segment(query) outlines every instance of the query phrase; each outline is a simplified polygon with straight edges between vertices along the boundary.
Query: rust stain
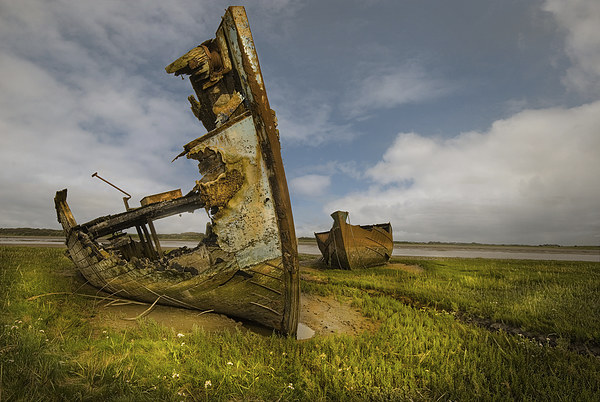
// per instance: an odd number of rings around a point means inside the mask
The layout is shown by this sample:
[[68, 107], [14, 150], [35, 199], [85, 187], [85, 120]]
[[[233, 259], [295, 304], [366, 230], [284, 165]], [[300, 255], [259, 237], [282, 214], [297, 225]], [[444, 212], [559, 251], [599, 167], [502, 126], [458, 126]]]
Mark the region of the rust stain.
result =
[[370, 225], [352, 225], [348, 223], [348, 212], [342, 211], [337, 211], [331, 214], [334, 222], [330, 231], [315, 233], [316, 240], [324, 261], [328, 266], [343, 269], [356, 269], [385, 264], [391, 257], [393, 249], [393, 243], [392, 228], [390, 223]]
[[178, 190], [174, 190], [147, 196], [141, 199], [140, 203], [143, 207], [154, 203], [159, 202], [171, 200], [182, 197], [181, 189], [176, 189]]

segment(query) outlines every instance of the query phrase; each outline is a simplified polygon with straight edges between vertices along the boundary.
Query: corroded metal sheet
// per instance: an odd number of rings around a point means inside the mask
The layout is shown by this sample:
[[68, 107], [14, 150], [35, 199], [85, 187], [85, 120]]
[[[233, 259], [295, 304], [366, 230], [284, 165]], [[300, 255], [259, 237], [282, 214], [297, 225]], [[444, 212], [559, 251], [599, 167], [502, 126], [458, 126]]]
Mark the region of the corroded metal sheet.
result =
[[352, 225], [348, 223], [348, 212], [342, 211], [337, 211], [331, 214], [334, 222], [330, 231], [326, 232], [315, 233], [315, 237], [324, 262], [331, 267], [346, 269], [364, 268], [384, 264], [390, 259], [393, 249], [393, 243], [392, 228], [390, 223], [370, 225]]
[[[216, 236], [219, 247], [227, 252], [234, 253], [240, 267], [246, 267], [257, 261], [279, 257], [281, 253], [281, 240], [278, 234], [278, 227], [275, 207], [267, 173], [267, 169], [256, 134], [252, 115], [247, 115], [234, 124], [212, 135], [208, 135], [188, 152], [188, 158], [201, 158], [209, 150], [216, 153], [225, 166], [225, 172], [238, 171], [243, 173], [244, 179], [240, 187], [222, 208], [214, 210], [212, 231]], [[198, 182], [200, 188], [214, 186], [213, 182], [206, 183]], [[215, 206], [209, 200], [206, 205], [210, 208]], [[222, 186], [230, 185], [232, 181], [222, 184]], [[225, 177], [226, 173], [221, 173], [219, 177]]]

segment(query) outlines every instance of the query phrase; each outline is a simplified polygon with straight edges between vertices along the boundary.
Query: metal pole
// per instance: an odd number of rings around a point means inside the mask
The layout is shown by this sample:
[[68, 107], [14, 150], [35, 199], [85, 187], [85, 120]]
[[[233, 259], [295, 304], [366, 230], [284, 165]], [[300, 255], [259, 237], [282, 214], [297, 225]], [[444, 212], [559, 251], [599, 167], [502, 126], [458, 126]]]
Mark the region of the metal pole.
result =
[[118, 190], [127, 196], [129, 200], [131, 197], [131, 195], [126, 192], [113, 184], [106, 180], [100, 176], [99, 176], [97, 172], [96, 172], [92, 174], [92, 177], [96, 177], [101, 180]]
[[[146, 252], [151, 259], [154, 252], [151, 242], [151, 239], [145, 226], [146, 225], [136, 225], [135, 227], [139, 238], [143, 248]], [[123, 201], [125, 206], [126, 211], [129, 211], [130, 209], [128, 202], [132, 196], [128, 193], [123, 190], [100, 176], [96, 172], [92, 174], [92, 177], [96, 177], [119, 191], [126, 195], [128, 197], [123, 197]]]

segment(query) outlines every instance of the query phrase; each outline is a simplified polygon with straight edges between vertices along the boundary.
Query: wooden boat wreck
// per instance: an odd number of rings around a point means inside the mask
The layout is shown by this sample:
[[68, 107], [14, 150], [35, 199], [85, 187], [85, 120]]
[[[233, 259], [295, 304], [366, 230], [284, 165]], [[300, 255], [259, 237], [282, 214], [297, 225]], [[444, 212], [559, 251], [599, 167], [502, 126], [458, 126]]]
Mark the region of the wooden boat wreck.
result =
[[[165, 68], [168, 73], [189, 75], [197, 97], [188, 97], [193, 112], [209, 132], [188, 143], [180, 155], [197, 160], [202, 177], [188, 194], [184, 195], [178, 190], [144, 197], [139, 208], [130, 208], [125, 197], [126, 212], [104, 216], [82, 224], [77, 224], [66, 201], [67, 190], [57, 191], [55, 199], [56, 214], [64, 230], [69, 255], [76, 267], [90, 284], [110, 294], [142, 301], [216, 312], [256, 322], [284, 334], [296, 335], [299, 311], [299, 284], [297, 246], [287, 185], [280, 150], [280, 146], [274, 113], [270, 108], [244, 7], [228, 7], [214, 38], [206, 41]], [[161, 218], [205, 208], [211, 218], [205, 238], [196, 248], [162, 251], [152, 222]], [[121, 231], [136, 227], [139, 242]]]
[[352, 225], [348, 223], [348, 212], [342, 211], [337, 211], [331, 214], [334, 221], [332, 228], [326, 232], [314, 233], [324, 261], [328, 266], [343, 269], [354, 269], [386, 264], [392, 255], [393, 247], [392, 227], [390, 223], [370, 225]]

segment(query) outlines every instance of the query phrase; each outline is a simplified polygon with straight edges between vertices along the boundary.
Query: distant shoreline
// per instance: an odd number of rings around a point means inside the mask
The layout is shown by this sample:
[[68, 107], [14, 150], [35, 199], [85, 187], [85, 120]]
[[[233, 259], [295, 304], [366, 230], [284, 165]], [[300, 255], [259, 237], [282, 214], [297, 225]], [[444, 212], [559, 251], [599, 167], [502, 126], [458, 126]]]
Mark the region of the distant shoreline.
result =
[[[505, 251], [525, 251], [548, 252], [555, 252], [560, 253], [572, 251], [585, 253], [586, 251], [595, 252], [600, 252], [600, 246], [583, 246], [539, 245], [497, 244], [471, 243], [447, 242], [422, 242], [394, 241], [394, 247], [425, 248], [440, 250], [476, 250], [480, 249], [492, 251], [492, 250]], [[316, 240], [309, 238], [303, 237], [298, 239], [298, 244], [316, 244]]]
[[[403, 242], [394, 242], [394, 249], [420, 249], [424, 251], [474, 251], [527, 253], [562, 254], [600, 255], [600, 246], [569, 246], [547, 245], [534, 246], [528, 245], [502, 245], [471, 243], [445, 243], [437, 242], [433, 243]], [[7, 246], [13, 245], [18, 246], [35, 246], [64, 247], [64, 236], [37, 235], [39, 236], [25, 235], [20, 236], [0, 234], [0, 245]], [[169, 242], [201, 242], [202, 236], [194, 237], [189, 235], [180, 237], [176, 234], [159, 235], [159, 240]], [[298, 245], [316, 246], [315, 239], [302, 237], [298, 239]], [[134, 234], [130, 236], [137, 238]]]
[[[449, 242], [426, 242], [394, 241], [395, 247], [404, 247], [443, 250], [476, 250], [499, 251], [525, 251], [565, 253], [575, 252], [585, 254], [589, 252], [593, 254], [600, 252], [600, 245], [571, 245], [565, 246], [552, 244], [534, 245], [506, 244], [497, 244]], [[53, 238], [64, 239], [62, 231], [58, 229], [22, 228], [0, 228], [0, 238], [27, 238], [32, 239], [49, 240]], [[159, 239], [163, 240], [184, 241], [200, 241], [204, 238], [204, 233], [194, 232], [184, 232], [186, 233], [164, 234], [159, 234]], [[310, 237], [298, 237], [298, 244], [316, 244], [315, 239]], [[137, 239], [137, 234], [129, 234], [135, 239]]]

